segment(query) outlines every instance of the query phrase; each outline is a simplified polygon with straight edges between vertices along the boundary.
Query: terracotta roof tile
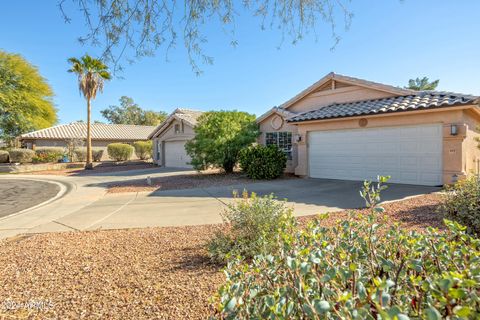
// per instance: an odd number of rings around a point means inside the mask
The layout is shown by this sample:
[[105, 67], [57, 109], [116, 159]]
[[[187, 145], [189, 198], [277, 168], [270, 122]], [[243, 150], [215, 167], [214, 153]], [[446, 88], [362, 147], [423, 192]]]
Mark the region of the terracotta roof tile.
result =
[[421, 91], [416, 94], [386, 98], [346, 103], [334, 103], [320, 108], [316, 110], [308, 111], [287, 119], [288, 122], [299, 122], [313, 120], [321, 120], [334, 118], [349, 117], [364, 115], [369, 115], [393, 112], [407, 111], [430, 108], [437, 108], [461, 105], [466, 105], [478, 103], [478, 97], [470, 95], [460, 94], [447, 92], [425, 91]]

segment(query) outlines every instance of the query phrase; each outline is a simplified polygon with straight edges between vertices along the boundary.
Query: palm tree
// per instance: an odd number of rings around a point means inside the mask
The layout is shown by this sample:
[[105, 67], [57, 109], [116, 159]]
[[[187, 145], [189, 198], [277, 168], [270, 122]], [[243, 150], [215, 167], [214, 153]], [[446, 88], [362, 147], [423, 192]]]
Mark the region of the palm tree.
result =
[[93, 169], [92, 158], [91, 133], [91, 100], [95, 99], [98, 91], [103, 92], [104, 80], [110, 80], [111, 76], [106, 65], [101, 60], [93, 58], [87, 54], [79, 59], [75, 58], [69, 58], [68, 61], [71, 65], [71, 68], [67, 71], [76, 74], [77, 73], [80, 93], [84, 96], [87, 101], [87, 150], [86, 169]]

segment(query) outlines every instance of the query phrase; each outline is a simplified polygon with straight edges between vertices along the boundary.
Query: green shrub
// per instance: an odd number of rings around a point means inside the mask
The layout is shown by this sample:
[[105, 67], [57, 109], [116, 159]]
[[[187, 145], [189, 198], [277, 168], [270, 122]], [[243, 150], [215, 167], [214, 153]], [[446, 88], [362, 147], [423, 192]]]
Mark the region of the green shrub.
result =
[[275, 200], [273, 196], [257, 197], [253, 192], [250, 198], [247, 192], [244, 192], [242, 199], [237, 199], [234, 203], [229, 205], [226, 211], [221, 214], [224, 221], [222, 228], [217, 231], [207, 244], [207, 249], [212, 260], [218, 262], [225, 262], [231, 256], [240, 255], [246, 258], [252, 258], [256, 255], [265, 252], [270, 252], [276, 244], [276, 236], [281, 232], [285, 232], [293, 227], [294, 221], [291, 210], [286, 207], [285, 203]]
[[0, 163], [8, 163], [9, 161], [9, 155], [8, 151], [0, 150]]
[[33, 150], [27, 149], [10, 149], [9, 154], [10, 162], [15, 163], [31, 163], [34, 156], [35, 156], [35, 152]]
[[467, 227], [468, 232], [472, 234], [480, 235], [480, 181], [475, 177], [471, 177], [465, 180], [457, 182], [454, 186], [448, 187], [443, 197], [441, 206], [440, 207], [441, 212], [444, 213], [447, 219], [454, 220]]
[[62, 148], [37, 148], [35, 151], [35, 155], [32, 160], [32, 162], [37, 163], [45, 163], [58, 162], [63, 157], [64, 153], [64, 149]]
[[282, 175], [286, 166], [287, 159], [285, 153], [273, 145], [269, 146], [256, 145], [242, 150], [239, 159], [240, 165], [243, 171], [252, 179], [275, 179]]
[[86, 148], [78, 148], [72, 151], [74, 156], [74, 160], [73, 161], [81, 162], [85, 162], [87, 157], [87, 152]]
[[227, 280], [219, 291], [218, 301], [219, 317], [223, 319], [416, 319], [478, 319], [480, 315], [479, 293], [480, 287], [480, 241], [466, 234], [465, 228], [454, 222], [446, 221], [448, 231], [442, 232], [429, 228], [426, 234], [405, 231], [397, 226], [386, 228], [381, 218], [373, 214], [366, 218], [356, 215], [334, 227], [328, 228], [320, 226], [318, 221], [311, 223], [305, 231], [300, 231], [293, 235], [284, 235], [281, 242], [282, 248], [273, 254], [256, 256], [249, 265], [237, 260], [230, 262], [225, 271]]
[[152, 141], [150, 140], [148, 141], [140, 141], [134, 142], [133, 146], [134, 146], [136, 156], [140, 159], [142, 160], [146, 160], [152, 157]]
[[116, 161], [126, 161], [130, 159], [133, 153], [134, 149], [131, 145], [120, 143], [112, 143], [107, 146], [107, 152], [110, 158]]
[[94, 162], [100, 162], [103, 156], [104, 150], [102, 149], [93, 149], [92, 152], [92, 157]]

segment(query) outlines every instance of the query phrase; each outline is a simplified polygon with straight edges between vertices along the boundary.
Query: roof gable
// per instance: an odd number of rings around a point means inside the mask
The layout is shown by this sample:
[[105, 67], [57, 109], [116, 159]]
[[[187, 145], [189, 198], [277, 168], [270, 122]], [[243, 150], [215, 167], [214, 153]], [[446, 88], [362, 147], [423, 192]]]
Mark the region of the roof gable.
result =
[[149, 134], [148, 139], [151, 139], [160, 135], [163, 131], [167, 129], [171, 123], [171, 122], [175, 120], [182, 121], [187, 125], [193, 128], [197, 124], [197, 120], [203, 113], [202, 111], [194, 110], [189, 109], [177, 108], [169, 115], [165, 121], [160, 124]]
[[331, 72], [321, 79], [292, 98], [281, 105], [279, 108], [288, 109], [301, 100], [307, 97], [315, 94], [320, 95], [323, 93], [330, 93], [347, 91], [351, 88], [356, 87], [364, 88], [385, 93], [394, 96], [414, 94], [414, 91], [408, 89], [404, 89], [392, 86], [365, 80], [341, 75]]

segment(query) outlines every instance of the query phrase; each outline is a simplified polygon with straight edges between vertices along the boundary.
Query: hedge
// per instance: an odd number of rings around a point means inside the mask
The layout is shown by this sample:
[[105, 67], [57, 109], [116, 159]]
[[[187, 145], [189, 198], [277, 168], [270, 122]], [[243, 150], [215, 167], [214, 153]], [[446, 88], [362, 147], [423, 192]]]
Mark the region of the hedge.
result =
[[63, 148], [49, 148], [45, 147], [47, 148], [37, 148], [35, 151], [35, 155], [32, 160], [35, 164], [37, 162], [41, 163], [58, 162], [63, 157], [64, 153], [65, 153]]
[[242, 150], [239, 158], [240, 166], [245, 173], [252, 179], [274, 179], [280, 177], [283, 173], [286, 166], [287, 157], [284, 152], [273, 145], [269, 146], [256, 145]]
[[28, 149], [10, 149], [9, 154], [10, 162], [15, 163], [31, 163], [35, 154], [36, 153], [32, 150]]
[[134, 149], [131, 145], [120, 143], [112, 143], [107, 146], [107, 152], [110, 158], [116, 161], [126, 161], [130, 159], [134, 151]]
[[8, 151], [0, 150], [0, 163], [8, 163], [9, 161], [9, 155]]
[[142, 160], [146, 160], [152, 157], [152, 142], [151, 140], [149, 141], [138, 141], [134, 142], [133, 146], [134, 146], [136, 156], [140, 159]]

